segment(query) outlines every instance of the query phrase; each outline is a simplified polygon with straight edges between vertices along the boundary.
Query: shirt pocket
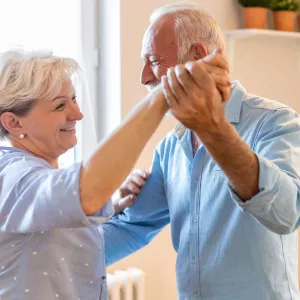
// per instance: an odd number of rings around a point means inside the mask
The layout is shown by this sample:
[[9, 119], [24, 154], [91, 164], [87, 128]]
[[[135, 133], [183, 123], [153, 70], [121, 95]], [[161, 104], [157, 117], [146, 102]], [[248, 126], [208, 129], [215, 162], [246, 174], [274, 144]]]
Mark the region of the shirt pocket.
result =
[[213, 180], [213, 184], [217, 185], [220, 189], [221, 186], [228, 185], [228, 179], [226, 175], [220, 166], [216, 165], [215, 165], [212, 170]]
[[228, 179], [223, 170], [217, 165], [215, 165], [212, 170], [212, 177], [210, 189], [212, 194], [215, 197], [220, 197], [224, 192], [228, 190], [227, 188], [228, 184]]

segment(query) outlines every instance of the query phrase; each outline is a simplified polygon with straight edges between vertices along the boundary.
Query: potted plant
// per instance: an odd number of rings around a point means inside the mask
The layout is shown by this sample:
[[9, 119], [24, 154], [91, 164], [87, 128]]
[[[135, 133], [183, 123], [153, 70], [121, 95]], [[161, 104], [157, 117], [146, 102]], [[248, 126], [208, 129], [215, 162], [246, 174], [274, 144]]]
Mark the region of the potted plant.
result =
[[270, 6], [273, 12], [275, 27], [276, 30], [287, 31], [294, 31], [296, 15], [299, 10], [300, 6], [300, 0], [272, 0]]
[[270, 1], [273, 1], [271, 0], [239, 0], [240, 5], [243, 6], [243, 10], [245, 27], [248, 28], [264, 29], [265, 27], [267, 16], [268, 9], [270, 6]]

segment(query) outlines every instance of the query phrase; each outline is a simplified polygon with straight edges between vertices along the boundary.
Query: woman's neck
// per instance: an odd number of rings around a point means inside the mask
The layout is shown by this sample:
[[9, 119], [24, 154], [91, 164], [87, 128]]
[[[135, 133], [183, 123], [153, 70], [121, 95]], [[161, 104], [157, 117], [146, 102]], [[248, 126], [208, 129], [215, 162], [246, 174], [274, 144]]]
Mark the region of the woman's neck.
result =
[[44, 160], [48, 162], [52, 167], [57, 168], [58, 168], [58, 158], [54, 158], [49, 155], [46, 154], [41, 151], [35, 151], [29, 147], [24, 143], [24, 144], [19, 142], [15, 140], [10, 140], [10, 142], [12, 146], [20, 149], [34, 156]]

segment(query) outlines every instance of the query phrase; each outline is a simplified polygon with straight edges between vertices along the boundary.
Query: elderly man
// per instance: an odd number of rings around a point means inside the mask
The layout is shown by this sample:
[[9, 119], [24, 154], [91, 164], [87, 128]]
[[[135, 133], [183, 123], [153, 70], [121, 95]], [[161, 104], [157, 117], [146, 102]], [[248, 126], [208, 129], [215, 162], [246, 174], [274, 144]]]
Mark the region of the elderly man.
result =
[[154, 155], [151, 175], [138, 172], [133, 173], [119, 189], [124, 202], [138, 193], [138, 200], [128, 209], [104, 225], [107, 263], [110, 264], [134, 252], [149, 243], [163, 227], [170, 223], [174, 248], [178, 253], [176, 269], [179, 299], [228, 300], [281, 300], [300, 299], [298, 288], [297, 265], [298, 250], [296, 229], [299, 221], [300, 185], [300, 118], [293, 110], [283, 104], [248, 94], [239, 82], [234, 82], [229, 100], [226, 106], [212, 93], [206, 96], [207, 101], [196, 101], [201, 98], [212, 78], [204, 75], [193, 83], [189, 80], [193, 73], [192, 66], [187, 73], [181, 65], [173, 68], [176, 64], [196, 60], [205, 56], [216, 47], [224, 48], [223, 38], [218, 26], [211, 17], [192, 5], [172, 4], [158, 9], [153, 14], [143, 40], [142, 54], [144, 65], [141, 76], [141, 83], [151, 88], [162, 81], [164, 92], [173, 114], [181, 123], [157, 145]]

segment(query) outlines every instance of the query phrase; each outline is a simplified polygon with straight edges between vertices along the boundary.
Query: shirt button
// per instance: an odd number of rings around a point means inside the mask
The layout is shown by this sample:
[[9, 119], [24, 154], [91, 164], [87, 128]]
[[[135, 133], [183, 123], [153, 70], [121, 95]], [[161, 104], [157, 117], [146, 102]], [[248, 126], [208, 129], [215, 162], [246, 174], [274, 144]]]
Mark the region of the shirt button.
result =
[[198, 181], [196, 180], [193, 182], [196, 184], [198, 184]]
[[196, 261], [195, 257], [193, 257], [192, 262], [195, 263]]
[[194, 297], [197, 297], [198, 293], [196, 291], [194, 294]]
[[106, 278], [106, 276], [102, 276], [102, 280], [105, 280]]
[[195, 216], [193, 219], [194, 224], [195, 223], [197, 222], [197, 218]]

